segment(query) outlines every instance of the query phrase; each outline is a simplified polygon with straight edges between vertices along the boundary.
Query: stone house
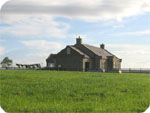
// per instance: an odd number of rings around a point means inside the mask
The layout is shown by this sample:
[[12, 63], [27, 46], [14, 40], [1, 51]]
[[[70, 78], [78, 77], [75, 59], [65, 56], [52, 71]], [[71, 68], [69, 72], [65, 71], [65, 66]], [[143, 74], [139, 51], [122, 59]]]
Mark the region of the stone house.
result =
[[84, 71], [93, 70], [97, 70], [101, 69], [108, 72], [108, 71], [112, 71], [119, 70], [121, 67], [121, 61], [123, 61], [105, 49], [105, 45], [103, 44], [101, 44], [99, 48], [97, 47], [85, 44], [82, 44], [82, 40], [80, 37], [76, 39], [76, 44], [74, 45], [69, 45], [58, 53], [56, 54], [50, 54], [48, 58], [46, 59], [47, 67], [51, 69], [56, 69], [74, 71]]

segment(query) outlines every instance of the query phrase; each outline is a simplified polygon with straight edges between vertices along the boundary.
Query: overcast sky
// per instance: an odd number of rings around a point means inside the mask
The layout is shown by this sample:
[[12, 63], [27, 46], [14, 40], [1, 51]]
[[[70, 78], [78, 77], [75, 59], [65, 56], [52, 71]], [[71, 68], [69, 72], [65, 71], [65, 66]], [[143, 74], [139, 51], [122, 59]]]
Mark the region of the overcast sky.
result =
[[41, 63], [45, 64], [45, 60], [50, 53], [57, 53], [67, 45], [73, 45], [75, 42], [75, 38], [80, 35], [83, 39], [83, 43], [98, 46], [102, 43], [104, 43], [107, 49], [118, 57], [123, 59], [122, 67], [133, 68], [150, 68], [150, 4], [150, 0], [10, 0], [2, 6], [0, 14], [0, 61], [6, 56], [10, 57], [16, 63]]

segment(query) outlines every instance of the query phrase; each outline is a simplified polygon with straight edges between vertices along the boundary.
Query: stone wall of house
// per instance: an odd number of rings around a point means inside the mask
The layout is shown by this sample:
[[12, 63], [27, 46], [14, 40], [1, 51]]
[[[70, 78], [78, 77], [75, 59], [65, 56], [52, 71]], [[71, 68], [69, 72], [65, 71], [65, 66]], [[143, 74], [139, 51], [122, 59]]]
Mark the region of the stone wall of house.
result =
[[[81, 71], [85, 71], [85, 63], [88, 62], [89, 62], [89, 70], [93, 70], [101, 68], [102, 69], [106, 71], [119, 70], [121, 67], [121, 59], [118, 58], [114, 56], [109, 56], [106, 58], [102, 58], [102, 57], [97, 55], [83, 45], [82, 44], [82, 40], [79, 38], [74, 46], [76, 46], [74, 48], [70, 46], [68, 46], [57, 54], [55, 55], [53, 55], [46, 60], [47, 64], [48, 67], [50, 63], [55, 63], [55, 68], [57, 69], [66, 70]], [[79, 51], [75, 49], [76, 48], [80, 49], [82, 52]], [[87, 56], [81, 55], [84, 53], [89, 56]]]
[[77, 44], [74, 46], [78, 48], [89, 56], [90, 56], [91, 60], [92, 60], [92, 64], [91, 69], [99, 69], [100, 67], [100, 61], [101, 57], [96, 55], [90, 50], [89, 50], [81, 44]]
[[94, 61], [94, 67], [95, 69], [99, 69], [100, 67], [100, 61], [101, 57], [97, 56], [95, 56]]
[[121, 68], [121, 63], [120, 59], [116, 58], [118, 57], [113, 57], [113, 69], [118, 70]]
[[69, 70], [76, 71], [74, 70], [82, 71], [83, 69], [83, 58], [84, 56], [79, 54], [79, 53], [74, 50], [70, 48], [71, 49], [70, 54], [67, 54], [67, 48], [65, 48], [65, 49], [58, 53], [56, 59], [56, 65], [57, 63], [56, 68], [63, 70]]
[[55, 54], [51, 54], [49, 58], [47, 59], [46, 60], [47, 67], [50, 67], [50, 63], [52, 63], [56, 64], [56, 54], [54, 55]]
[[121, 67], [121, 60], [114, 56], [109, 56], [111, 57], [108, 57], [106, 64], [107, 66], [106, 71], [108, 71], [119, 70]]
[[94, 68], [93, 59], [88, 58], [84, 58], [82, 62], [83, 62], [82, 68], [84, 72], [85, 70], [86, 72], [85, 67], [85, 63], [88, 62], [89, 62], [89, 70], [93, 70]]
[[107, 60], [103, 58], [104, 59], [100, 59], [100, 68], [104, 70], [107, 70]]
[[107, 67], [106, 71], [114, 70], [113, 69], [113, 56], [108, 56], [107, 59]]
[[57, 63], [57, 68], [63, 70], [67, 70], [74, 71], [79, 70], [77, 71], [82, 71], [82, 57], [71, 57], [65, 56], [67, 57], [62, 56], [61, 57], [57, 57], [56, 61]]

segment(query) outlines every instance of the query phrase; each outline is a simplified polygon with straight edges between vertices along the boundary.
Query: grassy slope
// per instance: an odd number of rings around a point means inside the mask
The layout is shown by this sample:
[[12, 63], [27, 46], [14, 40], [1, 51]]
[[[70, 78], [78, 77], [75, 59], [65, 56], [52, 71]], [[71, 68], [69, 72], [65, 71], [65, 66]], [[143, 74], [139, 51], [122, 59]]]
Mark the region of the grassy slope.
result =
[[97, 73], [75, 72], [67, 72], [45, 71], [20, 71], [12, 70], [14, 71], [6, 70], [0, 70], [0, 104], [5, 111], [10, 112], [31, 112], [35, 113], [42, 112], [70, 112], [68, 113], [77, 112], [85, 112], [85, 113], [89, 112], [114, 113], [140, 113], [146, 110], [150, 103], [150, 74], [134, 74], [128, 73], [124, 74], [108, 73]]

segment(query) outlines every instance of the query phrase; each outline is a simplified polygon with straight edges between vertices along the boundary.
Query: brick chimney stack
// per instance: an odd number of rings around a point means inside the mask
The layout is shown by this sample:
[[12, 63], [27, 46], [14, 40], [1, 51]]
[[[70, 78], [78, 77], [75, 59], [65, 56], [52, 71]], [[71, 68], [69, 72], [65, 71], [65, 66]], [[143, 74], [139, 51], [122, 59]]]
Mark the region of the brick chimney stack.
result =
[[76, 37], [76, 44], [82, 44], [82, 38], [81, 40], [80, 35], [77, 39]]
[[103, 44], [101, 44], [100, 47], [101, 49], [105, 49], [105, 45]]

